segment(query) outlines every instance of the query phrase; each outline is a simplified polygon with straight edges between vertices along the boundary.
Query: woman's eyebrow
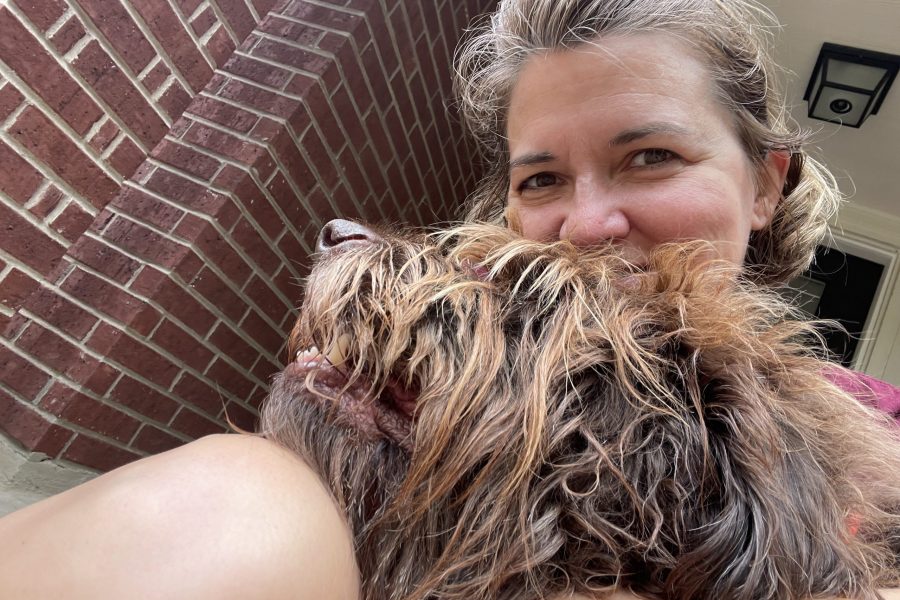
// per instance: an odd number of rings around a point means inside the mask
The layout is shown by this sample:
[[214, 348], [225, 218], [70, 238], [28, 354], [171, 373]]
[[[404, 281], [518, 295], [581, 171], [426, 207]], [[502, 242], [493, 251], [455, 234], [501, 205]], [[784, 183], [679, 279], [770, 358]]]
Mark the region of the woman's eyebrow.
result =
[[679, 125], [673, 123], [661, 122], [654, 122], [621, 132], [610, 140], [609, 145], [611, 147], [624, 145], [648, 136], [660, 134], [679, 135], [692, 135], [689, 130]]
[[556, 156], [549, 152], [535, 152], [533, 153], [528, 153], [514, 159], [511, 159], [509, 165], [510, 170], [520, 167], [546, 163], [556, 160]]

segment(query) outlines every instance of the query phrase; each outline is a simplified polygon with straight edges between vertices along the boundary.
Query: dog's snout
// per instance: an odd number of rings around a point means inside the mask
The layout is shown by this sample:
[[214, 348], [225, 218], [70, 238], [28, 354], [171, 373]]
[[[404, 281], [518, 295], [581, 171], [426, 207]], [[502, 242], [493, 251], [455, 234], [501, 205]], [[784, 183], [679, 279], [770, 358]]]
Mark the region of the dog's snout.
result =
[[382, 238], [372, 230], [362, 224], [342, 219], [334, 219], [327, 223], [320, 232], [317, 242], [316, 250], [321, 253], [335, 249], [342, 246], [353, 245], [366, 245], [380, 242]]

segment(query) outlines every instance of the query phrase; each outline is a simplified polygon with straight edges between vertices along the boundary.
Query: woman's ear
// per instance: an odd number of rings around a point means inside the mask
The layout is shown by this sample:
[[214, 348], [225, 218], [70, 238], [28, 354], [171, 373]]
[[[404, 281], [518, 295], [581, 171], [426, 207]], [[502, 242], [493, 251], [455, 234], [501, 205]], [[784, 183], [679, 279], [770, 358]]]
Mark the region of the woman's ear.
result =
[[752, 224], [752, 229], [757, 231], [766, 227], [770, 222], [778, 203], [782, 198], [782, 192], [790, 163], [790, 152], [785, 150], [770, 150], [767, 154], [764, 165], [758, 193], [754, 204]]

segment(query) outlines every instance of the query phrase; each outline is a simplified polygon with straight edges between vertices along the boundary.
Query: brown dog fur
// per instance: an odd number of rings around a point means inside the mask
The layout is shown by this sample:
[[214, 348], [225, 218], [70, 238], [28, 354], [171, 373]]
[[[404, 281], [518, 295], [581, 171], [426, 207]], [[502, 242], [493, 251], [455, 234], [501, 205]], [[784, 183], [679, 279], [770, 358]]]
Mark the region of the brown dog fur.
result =
[[[601, 598], [617, 586], [650, 598], [762, 600], [836, 596], [876, 599], [875, 587], [898, 581], [891, 545], [900, 520], [900, 440], [885, 420], [829, 383], [822, 373], [826, 366], [810, 349], [814, 328], [795, 319], [777, 296], [742, 284], [733, 267], [707, 261], [703, 245], [663, 247], [653, 255], [649, 269], [636, 271], [608, 248], [585, 251], [563, 242], [541, 245], [494, 226], [464, 225], [436, 235], [386, 235], [384, 241], [322, 256], [309, 279], [303, 311], [292, 337], [292, 348], [343, 349], [336, 366], [307, 354], [277, 378], [263, 413], [262, 434], [303, 455], [327, 482], [351, 522], [366, 599], [531, 599], [576, 591]], [[415, 394], [415, 410], [405, 409], [401, 398]]]

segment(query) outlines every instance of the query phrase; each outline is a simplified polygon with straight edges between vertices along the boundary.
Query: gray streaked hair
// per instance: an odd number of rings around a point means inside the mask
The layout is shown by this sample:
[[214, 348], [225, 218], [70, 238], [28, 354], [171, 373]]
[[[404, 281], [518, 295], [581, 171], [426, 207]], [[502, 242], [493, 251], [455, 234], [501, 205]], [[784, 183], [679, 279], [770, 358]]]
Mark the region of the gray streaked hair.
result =
[[624, 35], [642, 32], [662, 32], [679, 37], [695, 49], [708, 66], [718, 98], [733, 116], [735, 130], [752, 165], [758, 189], [772, 184], [764, 169], [769, 151], [789, 152], [790, 164], [781, 197], [768, 227], [751, 235], [745, 262], [746, 277], [767, 285], [781, 284], [803, 271], [812, 260], [816, 246], [826, 233], [829, 219], [837, 211], [841, 197], [831, 172], [805, 152], [806, 135], [791, 121], [776, 83], [776, 66], [770, 53], [777, 22], [770, 12], [754, 0], [501, 0], [495, 12], [474, 26], [456, 53], [455, 85], [461, 116], [476, 139], [488, 173], [469, 199], [465, 218], [503, 224], [507, 191], [509, 156], [506, 137], [506, 115], [511, 93], [523, 64], [534, 54], [576, 47], [606, 35]]

